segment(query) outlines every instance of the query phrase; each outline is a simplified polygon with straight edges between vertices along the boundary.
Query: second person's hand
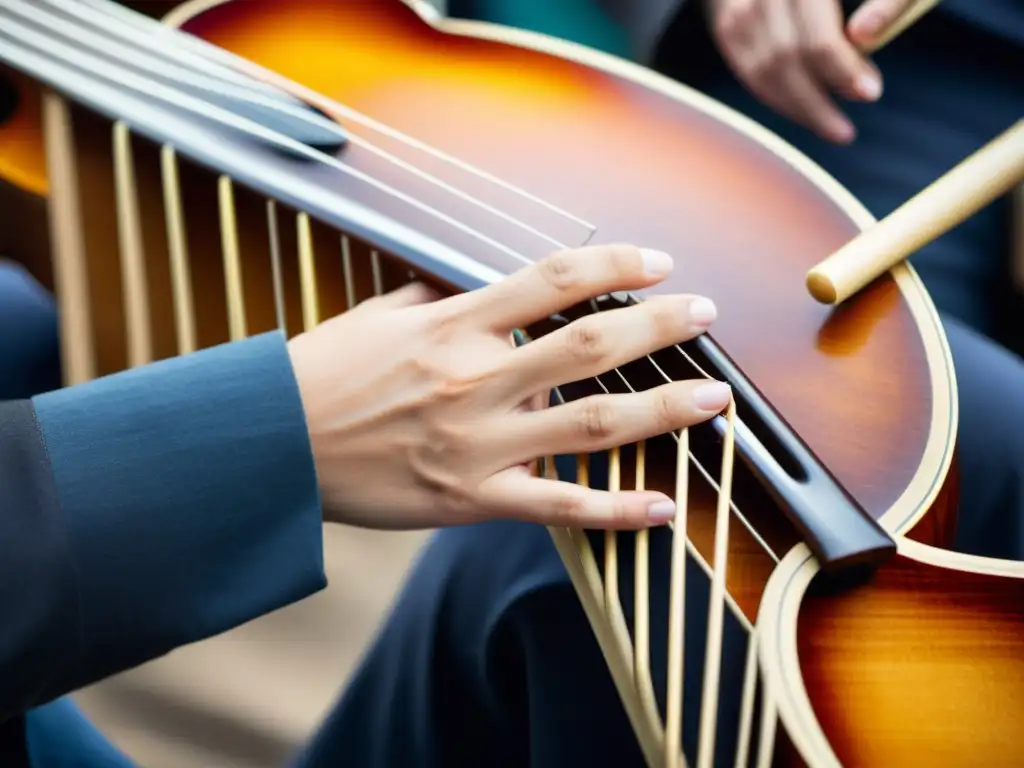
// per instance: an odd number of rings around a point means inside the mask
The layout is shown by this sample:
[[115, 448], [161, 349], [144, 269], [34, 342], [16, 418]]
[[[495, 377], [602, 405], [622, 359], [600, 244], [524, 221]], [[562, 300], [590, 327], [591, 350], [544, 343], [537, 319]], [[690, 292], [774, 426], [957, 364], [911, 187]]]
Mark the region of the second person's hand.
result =
[[868, 0], [856, 10], [847, 26], [839, 0], [705, 0], [713, 37], [726, 62], [740, 81], [758, 98], [776, 111], [834, 143], [847, 143], [855, 139], [855, 127], [836, 103], [834, 95], [850, 100], [875, 101], [881, 96], [883, 88], [882, 74], [861, 50], [880, 36], [911, 5], [913, 0]]

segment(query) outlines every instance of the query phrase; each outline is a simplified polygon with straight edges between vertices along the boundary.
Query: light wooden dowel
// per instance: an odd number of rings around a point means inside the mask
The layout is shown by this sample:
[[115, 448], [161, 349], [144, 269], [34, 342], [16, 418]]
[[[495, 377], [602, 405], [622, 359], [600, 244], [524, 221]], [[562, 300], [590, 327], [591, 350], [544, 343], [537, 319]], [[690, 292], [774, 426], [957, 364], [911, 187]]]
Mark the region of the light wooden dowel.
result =
[[1020, 121], [893, 212], [810, 270], [806, 279], [807, 287], [814, 299], [827, 304], [838, 304], [857, 292], [923, 246], [945, 233], [994, 200], [1009, 191], [1024, 178], [1024, 119]]

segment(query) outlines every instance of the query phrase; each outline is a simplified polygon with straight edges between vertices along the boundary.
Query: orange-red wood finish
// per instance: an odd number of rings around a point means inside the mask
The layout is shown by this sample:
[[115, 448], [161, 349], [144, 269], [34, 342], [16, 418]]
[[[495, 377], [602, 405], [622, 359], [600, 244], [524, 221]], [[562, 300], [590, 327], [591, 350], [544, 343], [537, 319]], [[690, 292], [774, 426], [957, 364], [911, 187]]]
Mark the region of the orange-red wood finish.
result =
[[509, 46], [445, 35], [430, 28], [402, 3], [360, 2], [326, 3], [315, 0], [259, 0], [213, 7], [184, 28], [507, 180], [597, 225], [594, 242], [627, 241], [668, 251], [678, 260], [674, 276], [657, 290], [703, 293], [712, 297], [721, 309], [714, 336], [860, 502], [876, 516], [893, 504], [918, 466], [931, 416], [930, 387], [918, 332], [891, 279], [885, 279], [849, 309], [833, 317], [807, 295], [802, 281], [805, 270], [852, 237], [858, 229], [804, 177], [763, 148], [691, 108], [583, 66]]
[[[869, 513], [880, 517], [896, 500], [919, 465], [931, 417], [930, 385], [920, 336], [893, 280], [885, 277], [850, 308], [835, 312], [812, 301], [802, 284], [805, 270], [855, 235], [857, 227], [804, 176], [762, 147], [697, 110], [585, 66], [505, 45], [435, 32], [400, 1], [251, 0], [213, 7], [184, 28], [540, 196], [597, 226], [593, 242], [627, 241], [668, 251], [677, 261], [676, 273], [657, 290], [711, 295], [721, 310], [713, 335]], [[41, 143], [31, 141], [39, 117], [24, 113], [0, 131], [0, 174], [40, 192], [46, 189]]]

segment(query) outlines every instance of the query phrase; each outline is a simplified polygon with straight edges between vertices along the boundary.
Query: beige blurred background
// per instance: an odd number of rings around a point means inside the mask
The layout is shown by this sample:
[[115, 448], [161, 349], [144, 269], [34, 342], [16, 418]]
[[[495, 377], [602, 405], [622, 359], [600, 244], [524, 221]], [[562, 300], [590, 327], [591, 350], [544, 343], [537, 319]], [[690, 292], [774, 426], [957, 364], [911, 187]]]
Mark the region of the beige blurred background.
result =
[[329, 709], [383, 618], [428, 533], [386, 533], [325, 525], [325, 558], [330, 587], [323, 592], [223, 635], [183, 649], [79, 693], [76, 700], [111, 739], [144, 768], [280, 768], [317, 726], [319, 720]]

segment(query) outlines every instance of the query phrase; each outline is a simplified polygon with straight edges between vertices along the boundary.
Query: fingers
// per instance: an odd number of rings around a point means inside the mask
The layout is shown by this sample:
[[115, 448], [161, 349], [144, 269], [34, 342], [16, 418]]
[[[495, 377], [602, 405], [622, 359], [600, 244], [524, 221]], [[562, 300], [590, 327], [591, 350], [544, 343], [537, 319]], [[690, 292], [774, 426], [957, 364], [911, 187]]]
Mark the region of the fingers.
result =
[[536, 392], [548, 390], [555, 386], [596, 376], [661, 349], [690, 340], [708, 329], [716, 317], [716, 306], [707, 298], [693, 296], [663, 296], [650, 299], [633, 306], [589, 315], [517, 349], [509, 358], [508, 366], [499, 379], [503, 396], [519, 401]]
[[664, 253], [628, 245], [601, 245], [558, 252], [521, 270], [499, 283], [464, 295], [460, 310], [489, 329], [502, 333], [537, 322], [581, 302], [607, 293], [636, 290], [656, 284], [672, 271], [673, 259]]
[[875, 101], [881, 96], [882, 84], [880, 73], [876, 69], [845, 35], [843, 12], [838, 3], [818, 0], [797, 0], [797, 12], [803, 43], [804, 55], [812, 69], [823, 82], [836, 92], [848, 98]]
[[[715, 33], [723, 55], [738, 77], [754, 95], [777, 112], [809, 128], [832, 142], [847, 143], [853, 136], [853, 127], [829, 96], [826, 85], [811, 68], [811, 58], [807, 54], [803, 28], [797, 13], [796, 0], [721, 0], [716, 11]], [[835, 0], [816, 0], [820, 3], [832, 4]]]
[[480, 487], [482, 507], [489, 517], [512, 519], [552, 526], [604, 529], [640, 529], [664, 524], [675, 518], [675, 504], [666, 496], [656, 492], [640, 491], [612, 493], [585, 488], [571, 483], [538, 478], [516, 468], [504, 471], [490, 478]]
[[847, 33], [854, 44], [863, 49], [871, 49], [914, 3], [914, 0], [866, 0], [852, 15], [847, 25]]
[[722, 411], [731, 399], [731, 389], [724, 383], [704, 379], [671, 383], [638, 393], [592, 396], [541, 411], [511, 415], [494, 434], [491, 440], [493, 453], [505, 466], [531, 460], [539, 456], [593, 452], [637, 442], [703, 422]]
[[759, 99], [779, 113], [811, 129], [827, 140], [840, 144], [850, 142], [855, 136], [854, 126], [831, 97], [832, 91], [849, 99], [874, 100], [881, 95], [881, 77], [874, 67], [845, 36], [841, 6], [837, 0], [718, 0], [712, 4], [715, 37], [724, 57], [737, 76]]
[[769, 85], [759, 84], [754, 91], [763, 101], [781, 114], [813, 131], [828, 141], [839, 144], [849, 143], [855, 136], [855, 129], [849, 119], [836, 105], [825, 86], [806, 66], [804, 60], [798, 59], [774, 72]]

